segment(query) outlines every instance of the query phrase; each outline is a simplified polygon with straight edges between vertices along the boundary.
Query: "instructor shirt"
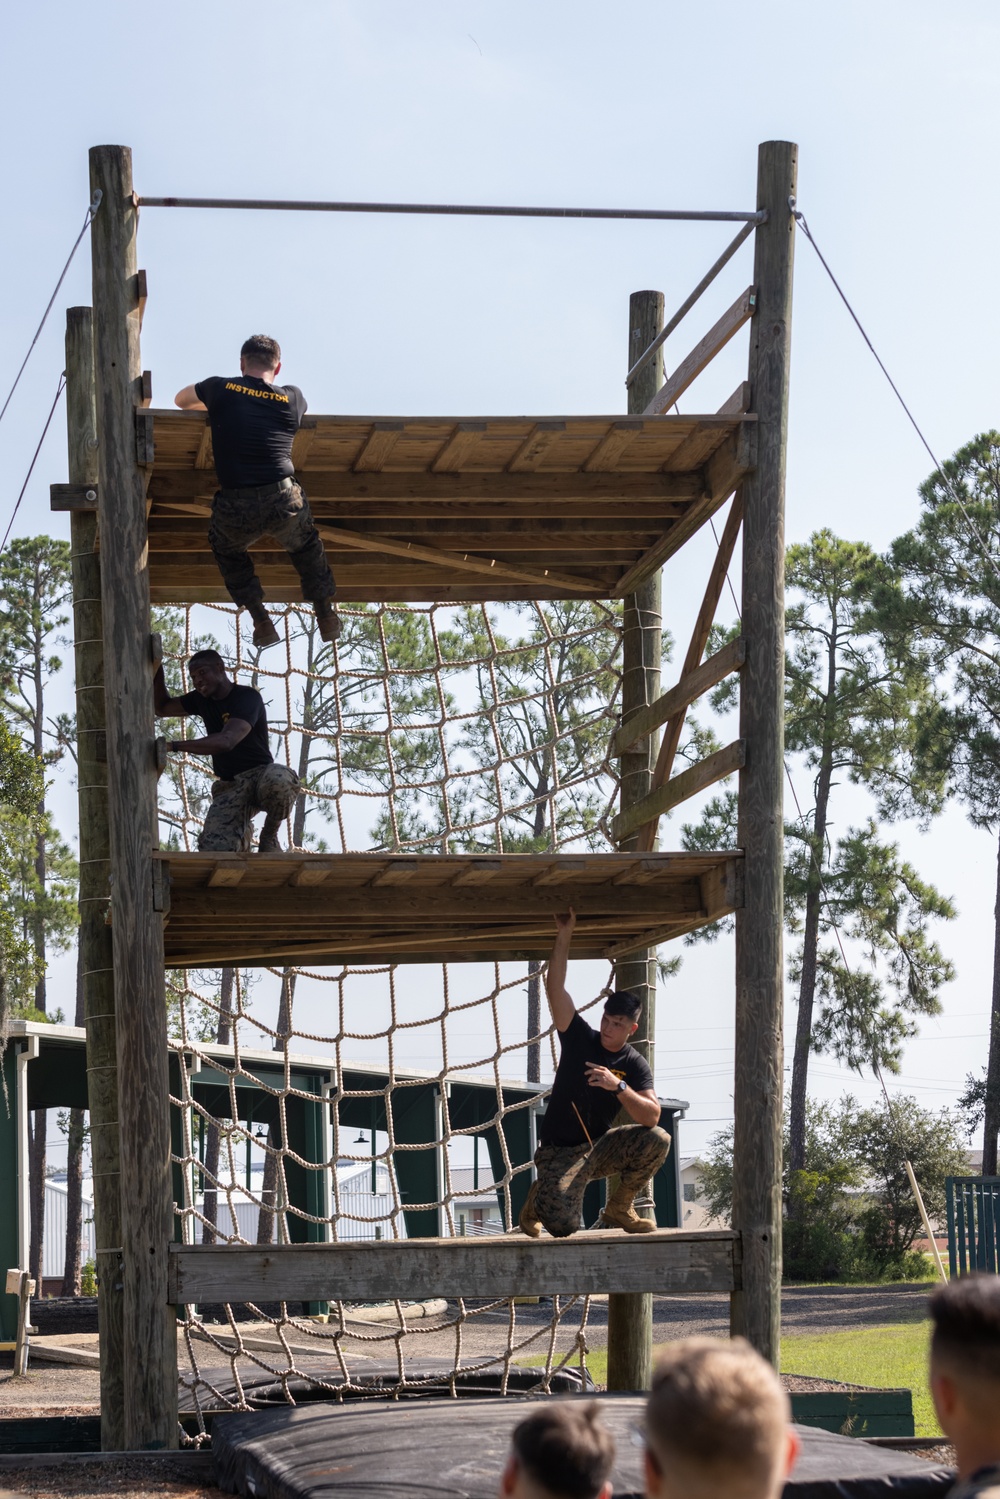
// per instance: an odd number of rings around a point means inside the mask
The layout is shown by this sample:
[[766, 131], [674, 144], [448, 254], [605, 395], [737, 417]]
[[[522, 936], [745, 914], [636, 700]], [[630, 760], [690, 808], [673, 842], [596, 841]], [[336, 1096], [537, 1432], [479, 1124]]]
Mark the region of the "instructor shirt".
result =
[[231, 750], [211, 756], [214, 771], [220, 779], [230, 781], [240, 772], [272, 763], [273, 758], [269, 750], [266, 711], [261, 694], [251, 687], [234, 684], [227, 696], [221, 699], [208, 698], [192, 690], [178, 700], [184, 712], [201, 716], [208, 734], [221, 732], [231, 717], [250, 723], [250, 733]]
[[297, 387], [270, 384], [259, 377], [242, 374], [233, 378], [211, 377], [195, 384], [194, 390], [199, 400], [206, 406], [211, 429], [216, 472], [222, 489], [263, 487], [295, 474], [291, 456], [293, 438], [307, 409], [305, 398]]
[[586, 1143], [586, 1137], [572, 1105], [578, 1109], [591, 1140], [595, 1141], [611, 1127], [620, 1109], [620, 1094], [590, 1086], [584, 1066], [589, 1062], [605, 1067], [628, 1084], [634, 1091], [643, 1092], [653, 1087], [653, 1075], [646, 1061], [635, 1048], [627, 1043], [619, 1052], [607, 1052], [602, 1045], [599, 1033], [577, 1012], [564, 1032], [560, 1033], [561, 1054], [547, 1109], [539, 1128], [539, 1141], [543, 1145], [572, 1146]]

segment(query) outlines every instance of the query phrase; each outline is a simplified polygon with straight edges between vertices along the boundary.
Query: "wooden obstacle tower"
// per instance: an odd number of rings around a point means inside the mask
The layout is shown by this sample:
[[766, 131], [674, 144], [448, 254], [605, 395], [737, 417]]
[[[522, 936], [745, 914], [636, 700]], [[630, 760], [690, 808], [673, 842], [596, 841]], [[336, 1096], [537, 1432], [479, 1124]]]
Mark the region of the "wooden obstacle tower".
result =
[[[52, 486], [53, 508], [71, 512], [80, 749], [81, 919], [101, 1302], [102, 1438], [106, 1449], [167, 1447], [177, 1443], [176, 1303], [310, 1297], [442, 1295], [610, 1291], [610, 1384], [642, 1389], [649, 1375], [649, 1297], [657, 1291], [728, 1290], [734, 1331], [777, 1360], [781, 1253], [783, 620], [784, 506], [796, 147], [777, 141], [760, 146], [756, 208], [741, 214], [592, 213], [596, 216], [739, 219], [737, 239], [668, 325], [659, 293], [636, 293], [630, 312], [630, 409], [624, 417], [448, 418], [307, 416], [292, 449], [345, 601], [623, 599], [625, 624], [620, 812], [614, 829], [620, 852], [579, 856], [203, 855], [158, 850], [150, 605], [227, 599], [207, 544], [207, 517], [215, 482], [209, 432], [202, 413], [150, 410], [138, 343], [147, 284], [135, 253], [139, 207], [185, 203], [136, 197], [128, 149], [107, 145], [91, 150], [91, 188], [102, 195], [93, 223], [93, 309], [71, 309], [66, 340], [71, 482]], [[269, 963], [543, 958], [551, 947], [552, 913], [573, 903], [580, 916], [572, 955], [615, 959], [620, 982], [644, 989], [651, 1048], [655, 944], [736, 913], [736, 1037], [733, 1231], [579, 1235], [570, 1240], [250, 1246], [173, 1246], [165, 966]], [[728, 501], [730, 510], [678, 682], [660, 692], [660, 568]], [[739, 771], [739, 849], [694, 855], [656, 851], [658, 816], [732, 772]], [[665, 381], [659, 344], [749, 235], [754, 235], [753, 284]], [[732, 672], [740, 674], [740, 738], [699, 765], [671, 773], [686, 707]], [[719, 350], [749, 322], [748, 377], [718, 413], [677, 416], [669, 410]], [[708, 635], [742, 528], [742, 637], [705, 662]], [[263, 544], [254, 557], [270, 600], [299, 597], [285, 553]]]

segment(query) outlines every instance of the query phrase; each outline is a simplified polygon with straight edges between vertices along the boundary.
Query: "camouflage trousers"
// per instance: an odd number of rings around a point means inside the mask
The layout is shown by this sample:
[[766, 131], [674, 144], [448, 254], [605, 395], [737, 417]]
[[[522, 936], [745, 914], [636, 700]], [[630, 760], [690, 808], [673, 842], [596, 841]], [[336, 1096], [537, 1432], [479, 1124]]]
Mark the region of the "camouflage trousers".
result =
[[218, 780], [213, 783], [212, 800], [198, 842], [199, 851], [248, 853], [252, 845], [254, 816], [261, 810], [279, 822], [289, 815], [299, 793], [300, 785], [298, 776], [286, 766], [271, 763], [242, 771], [231, 781]]
[[296, 482], [281, 491], [269, 485], [261, 495], [252, 490], [217, 492], [213, 500], [208, 539], [226, 588], [237, 605], [244, 607], [262, 603], [263, 590], [248, 552], [249, 547], [266, 535], [273, 537], [285, 548], [299, 575], [304, 599], [313, 602], [334, 597], [336, 584], [314, 523], [306, 494]]
[[591, 1145], [568, 1146], [540, 1145], [534, 1156], [537, 1175], [526, 1204], [554, 1237], [569, 1237], [579, 1228], [585, 1189], [590, 1182], [613, 1176], [620, 1177], [622, 1188], [634, 1193], [651, 1178], [667, 1158], [671, 1143], [670, 1136], [662, 1128], [632, 1125], [610, 1129]]

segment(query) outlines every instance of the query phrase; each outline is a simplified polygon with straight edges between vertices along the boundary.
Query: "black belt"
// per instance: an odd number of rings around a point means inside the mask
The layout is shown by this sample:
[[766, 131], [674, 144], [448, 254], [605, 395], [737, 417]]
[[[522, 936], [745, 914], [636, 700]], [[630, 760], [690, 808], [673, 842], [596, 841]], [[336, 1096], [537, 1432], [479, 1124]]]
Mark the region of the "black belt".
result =
[[293, 487], [296, 482], [293, 477], [285, 477], [280, 480], [265, 486], [229, 489], [223, 488], [220, 492], [225, 499], [266, 499], [275, 497], [282, 492]]

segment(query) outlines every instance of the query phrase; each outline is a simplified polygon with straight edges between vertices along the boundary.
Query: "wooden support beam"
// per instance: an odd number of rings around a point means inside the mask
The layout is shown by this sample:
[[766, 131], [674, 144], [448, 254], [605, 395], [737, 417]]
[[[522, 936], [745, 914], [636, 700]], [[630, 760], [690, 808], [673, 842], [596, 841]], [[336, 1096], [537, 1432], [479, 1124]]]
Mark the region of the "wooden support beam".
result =
[[[662, 623], [661, 571], [654, 566], [623, 590], [622, 713], [627, 716], [642, 710], [657, 698], [661, 689]], [[608, 1390], [636, 1390], [650, 1388], [652, 1373], [652, 1299], [647, 1288], [608, 1297]], [[608, 955], [615, 958], [615, 987], [634, 991], [643, 1003], [634, 1043], [653, 1069], [655, 1057], [656, 947], [648, 942], [641, 946], [623, 937], [611, 945]], [[654, 341], [664, 325], [664, 295], [660, 292], [646, 289], [630, 296], [627, 370]], [[623, 815], [647, 793], [656, 749], [652, 739], [620, 755], [620, 807]], [[628, 388], [628, 410], [631, 416], [641, 413], [663, 381], [662, 345]], [[656, 1220], [650, 1183], [636, 1194], [636, 1212]], [[618, 1183], [613, 1180], [606, 1185], [610, 1194]], [[618, 847], [630, 850], [627, 838]]]
[[50, 509], [54, 512], [96, 512], [98, 507], [98, 480], [86, 483], [50, 484]]
[[569, 589], [572, 593], [601, 594], [604, 590], [598, 580], [578, 577], [553, 570], [528, 568], [490, 558], [441, 550], [371, 532], [354, 532], [320, 523], [317, 528], [323, 538], [361, 551], [411, 557], [445, 568], [493, 577], [505, 577], [538, 584], [550, 588], [557, 585]]
[[625, 1236], [616, 1231], [580, 1232], [567, 1239], [526, 1240], [523, 1236], [362, 1241], [327, 1244], [171, 1246], [169, 1292], [171, 1304], [321, 1300], [369, 1301], [434, 1296], [488, 1298], [530, 1294], [599, 1294], [624, 1291], [689, 1292], [731, 1291], [739, 1280], [739, 1236], [727, 1231], [661, 1230], [641, 1236]]
[[[719, 544], [682, 668], [682, 681], [698, 668], [710, 633], [742, 522], [743, 509], [742, 496], [739, 490], [734, 498]], [[682, 708], [667, 724], [659, 750], [651, 784], [653, 788], [664, 785], [669, 779], [682, 732], [686, 709]], [[655, 819], [639, 832], [636, 848], [648, 852], [655, 846], [657, 828]]]
[[507, 473], [524, 473], [536, 470], [559, 436], [565, 429], [565, 421], [538, 422], [530, 435], [507, 465]]
[[167, 1248], [173, 1231], [162, 915], [155, 908], [150, 856], [156, 837], [156, 779], [149, 655], [149, 597], [145, 486], [137, 463], [135, 381], [140, 371], [135, 246], [137, 219], [129, 150], [101, 145], [90, 152], [91, 192], [99, 188], [104, 196], [92, 223], [94, 353], [99, 446], [99, 525], [115, 544], [101, 549], [105, 686], [106, 691], [112, 927], [116, 1014], [121, 1159], [128, 1173], [121, 1189], [124, 1379], [124, 1448], [174, 1448], [177, 1444], [176, 1322], [166, 1302]]
[[[101, 574], [98, 551], [96, 508], [73, 510], [70, 523], [75, 669], [80, 868], [79, 885], [79, 956], [87, 1056], [87, 1087], [93, 1179], [96, 1259], [99, 1280], [98, 1325], [100, 1344], [101, 1441], [103, 1450], [121, 1450], [124, 1444], [124, 1388], [123, 1301], [119, 1263], [122, 1242], [115, 1003], [111, 929], [105, 921], [110, 890], [109, 836]], [[66, 311], [66, 407], [70, 486], [97, 495], [98, 450], [92, 311], [87, 306]]]
[[663, 413], [675, 404], [710, 362], [755, 313], [755, 290], [750, 286], [722, 316], [653, 396], [644, 414], [651, 415]]
[[585, 462], [583, 468], [585, 472], [612, 472], [616, 469], [623, 454], [643, 428], [642, 419], [630, 420], [626, 419], [615, 423], [597, 445]]
[[750, 381], [742, 381], [733, 393], [719, 409], [717, 414], [721, 416], [731, 416], [742, 415], [750, 411], [751, 395]]
[[[471, 502], [496, 504], [537, 502], [543, 515], [547, 506], [555, 502], [589, 502], [606, 507], [637, 501], [652, 504], [690, 501], [704, 493], [704, 475], [689, 472], [625, 471], [611, 473], [539, 472], [532, 469], [490, 473], [473, 471], [433, 473], [409, 469], [359, 473], [332, 467], [310, 469], [300, 475], [312, 501], [412, 502], [417, 504]], [[185, 504], [210, 501], [214, 479], [192, 467], [163, 468], [155, 476], [155, 500]]]
[[486, 423], [479, 421], [464, 421], [457, 424], [452, 433], [431, 464], [431, 472], [435, 474], [460, 471], [470, 455], [474, 453], [487, 429]]
[[701, 497], [688, 507], [682, 516], [673, 521], [668, 531], [633, 566], [619, 582], [616, 593], [623, 594], [659, 568], [706, 523], [738, 486], [744, 476], [751, 472], [756, 462], [756, 424], [747, 422], [713, 457], [703, 470], [703, 487]]
[[794, 221], [789, 205], [797, 195], [797, 146], [778, 141], [761, 144], [758, 160], [758, 206], [768, 210], [768, 219], [755, 230], [755, 279], [760, 294], [751, 339], [749, 375], [758, 422], [757, 466], [744, 485], [745, 506], [742, 599], [743, 626], [748, 646], [741, 691], [740, 732], [749, 747], [739, 786], [739, 842], [745, 851], [745, 901], [736, 916], [736, 983], [733, 1192], [732, 1223], [743, 1232], [746, 1277], [732, 1299], [731, 1331], [744, 1336], [777, 1367], [780, 1349], [784, 969], [783, 960], [784, 605], [784, 502], [788, 409]]
[[[404, 423], [397, 421], [375, 423], [369, 436], [352, 467], [353, 472], [380, 472], [404, 430]], [[298, 456], [296, 460], [297, 466], [301, 466], [305, 454]]]
[[615, 818], [612, 827], [612, 835], [618, 841], [632, 836], [641, 828], [654, 819], [667, 814], [673, 808], [743, 767], [746, 755], [745, 741], [739, 739], [687, 769], [652, 791], [638, 803]]
[[685, 676], [652, 704], [634, 715], [624, 723], [612, 742], [612, 753], [620, 754], [672, 718], [733, 673], [741, 670], [745, 660], [746, 650], [745, 637], [739, 636], [729, 642], [717, 653]]

